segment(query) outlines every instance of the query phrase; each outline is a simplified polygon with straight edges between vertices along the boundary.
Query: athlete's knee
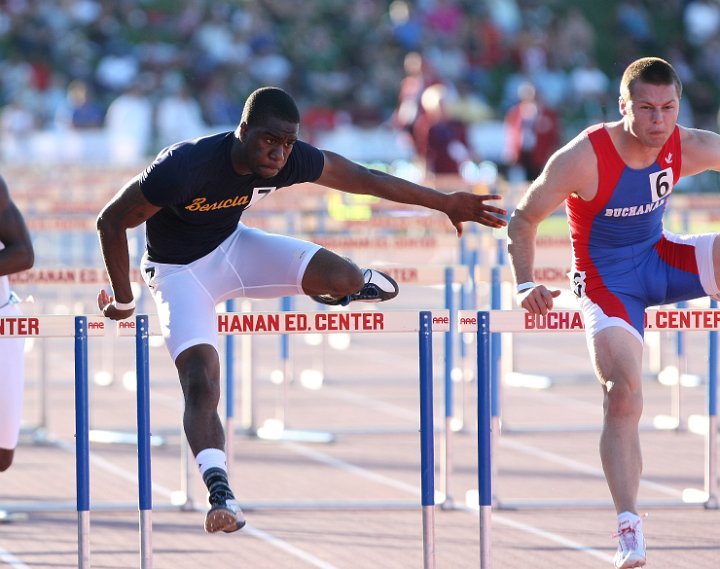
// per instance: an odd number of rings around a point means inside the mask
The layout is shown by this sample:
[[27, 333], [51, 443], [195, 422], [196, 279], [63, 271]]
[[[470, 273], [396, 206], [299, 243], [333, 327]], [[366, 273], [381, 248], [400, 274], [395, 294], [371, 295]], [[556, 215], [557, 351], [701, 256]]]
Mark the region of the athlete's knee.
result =
[[362, 271], [353, 262], [348, 262], [330, 275], [328, 279], [329, 294], [345, 295], [352, 294], [360, 290], [364, 283]]
[[638, 422], [642, 413], [643, 405], [642, 391], [638, 388], [634, 388], [631, 382], [625, 381], [610, 381], [606, 383], [605, 398], [604, 404], [606, 416], [619, 419], [636, 419]]
[[364, 283], [362, 271], [356, 264], [325, 249], [317, 252], [307, 270], [303, 282], [304, 291], [314, 294], [326, 294], [339, 297], [355, 293], [361, 289]]
[[14, 455], [14, 450], [10, 449], [0, 449], [0, 472], [3, 472], [9, 469], [12, 464]]

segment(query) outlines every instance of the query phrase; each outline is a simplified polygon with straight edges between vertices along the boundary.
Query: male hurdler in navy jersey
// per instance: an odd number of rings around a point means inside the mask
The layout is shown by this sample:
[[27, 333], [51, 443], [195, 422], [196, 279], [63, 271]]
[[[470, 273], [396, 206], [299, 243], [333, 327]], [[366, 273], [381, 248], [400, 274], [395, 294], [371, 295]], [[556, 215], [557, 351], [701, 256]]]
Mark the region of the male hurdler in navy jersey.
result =
[[402, 203], [419, 205], [445, 213], [460, 235], [465, 220], [493, 227], [503, 227], [505, 210], [485, 203], [500, 197], [462, 192], [444, 193], [357, 165], [334, 152], [322, 151], [298, 139], [300, 116], [293, 98], [281, 89], [266, 87], [252, 93], [245, 104], [237, 130], [176, 144], [162, 151], [146, 170], [128, 182], [100, 213], [97, 223], [100, 242], [114, 297], [101, 290], [97, 302], [104, 315], [117, 321], [131, 316], [135, 307], [129, 280], [129, 259], [126, 230], [146, 222], [147, 249], [142, 262], [142, 272], [155, 300], [166, 345], [176, 365], [185, 399], [184, 429], [208, 490], [211, 507], [204, 523], [208, 532], [233, 532], [246, 523], [227, 481], [224, 432], [217, 411], [220, 393], [215, 304], [232, 297], [269, 298], [303, 294], [328, 304], [346, 304], [351, 301], [383, 301], [397, 296], [397, 285], [389, 276], [372, 269], [361, 270], [350, 261], [310, 242], [256, 230], [239, 222], [243, 210], [277, 189], [306, 181], [351, 193], [366, 194]]
[[591, 126], [554, 154], [524, 195], [509, 224], [509, 253], [517, 285], [518, 303], [529, 312], [543, 315], [553, 308], [553, 299], [561, 293], [532, 282], [536, 230], [539, 223], [565, 202], [573, 249], [571, 284], [583, 313], [589, 350], [604, 396], [604, 424], [599, 444], [604, 473], [618, 514], [618, 549], [614, 560], [615, 568], [644, 567], [646, 560], [645, 544], [636, 505], [642, 465], [638, 426], [643, 404], [641, 376], [645, 308], [705, 296], [719, 297], [718, 278], [720, 243], [714, 234], [678, 236], [663, 230], [663, 212], [680, 177], [720, 168], [720, 136], [715, 133], [676, 125], [683, 86], [671, 65], [660, 58], [642, 58], [628, 65], [621, 80], [619, 101], [620, 121]]

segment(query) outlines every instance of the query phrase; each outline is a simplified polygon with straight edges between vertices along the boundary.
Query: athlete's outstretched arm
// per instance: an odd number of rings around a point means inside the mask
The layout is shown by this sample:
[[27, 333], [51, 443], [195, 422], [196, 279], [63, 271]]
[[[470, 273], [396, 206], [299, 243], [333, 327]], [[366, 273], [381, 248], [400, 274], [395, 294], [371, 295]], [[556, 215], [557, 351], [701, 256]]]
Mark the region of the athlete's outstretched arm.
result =
[[[569, 195], [580, 190], [584, 184], [593, 184], [592, 175], [588, 176], [587, 163], [595, 166], [592, 152], [588, 153], [589, 142], [577, 138], [556, 152], [549, 160], [540, 176], [532, 182], [511, 217], [508, 227], [508, 253], [516, 284], [533, 282], [536, 237], [539, 224], [553, 213]], [[519, 294], [518, 301], [522, 307], [531, 312], [545, 315], [553, 306], [553, 299], [560, 294], [560, 290], [549, 290], [539, 282], [535, 288], [528, 289]]]
[[419, 205], [445, 213], [455, 227], [459, 237], [463, 232], [462, 222], [473, 221], [493, 228], [506, 226], [506, 221], [501, 217], [507, 214], [506, 210], [486, 203], [486, 201], [501, 199], [500, 195], [479, 195], [462, 191], [447, 193], [414, 183], [377, 170], [369, 169], [331, 151], [323, 151], [325, 161], [323, 171], [317, 183], [327, 187], [355, 194], [365, 194], [400, 203]]
[[136, 227], [154, 215], [160, 208], [150, 203], [143, 194], [139, 185], [139, 178], [137, 177], [128, 182], [106, 205], [99, 214], [96, 223], [103, 258], [114, 295], [112, 298], [104, 289], [98, 295], [98, 306], [104, 315], [114, 320], [119, 320], [130, 317], [134, 309], [120, 310], [112, 302], [128, 303], [133, 300], [129, 274], [129, 254], [127, 236], [127, 229]]
[[29, 233], [21, 213], [11, 198], [5, 181], [0, 176], [0, 241], [5, 246], [0, 252], [0, 276], [7, 275], [26, 270], [32, 267], [34, 263], [34, 251]]

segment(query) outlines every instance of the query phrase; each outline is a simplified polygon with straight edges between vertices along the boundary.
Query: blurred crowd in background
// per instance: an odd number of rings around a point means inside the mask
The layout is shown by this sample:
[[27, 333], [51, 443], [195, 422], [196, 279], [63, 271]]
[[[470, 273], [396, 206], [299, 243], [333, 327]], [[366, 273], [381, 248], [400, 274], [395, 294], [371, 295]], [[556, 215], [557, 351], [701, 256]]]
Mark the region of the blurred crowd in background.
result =
[[[394, 128], [431, 173], [455, 168], [465, 160], [483, 160], [467, 130], [488, 121], [504, 125], [502, 167], [520, 165], [531, 178], [554, 148], [593, 122], [616, 119], [619, 75], [630, 60], [647, 55], [664, 56], [675, 66], [685, 85], [682, 124], [716, 130], [720, 79], [720, 3], [713, 0], [424, 0], [113, 0], [0, 0], [0, 136], [3, 161], [22, 161], [45, 146], [30, 146], [30, 137], [44, 132], [70, 153], [73, 133], [100, 132], [112, 150], [111, 160], [130, 162], [144, 159], [171, 142], [236, 126], [246, 96], [261, 84], [286, 88], [297, 99], [303, 115], [302, 136], [313, 142], [321, 132], [348, 125], [363, 129]], [[66, 157], [92, 161], [92, 143]]]

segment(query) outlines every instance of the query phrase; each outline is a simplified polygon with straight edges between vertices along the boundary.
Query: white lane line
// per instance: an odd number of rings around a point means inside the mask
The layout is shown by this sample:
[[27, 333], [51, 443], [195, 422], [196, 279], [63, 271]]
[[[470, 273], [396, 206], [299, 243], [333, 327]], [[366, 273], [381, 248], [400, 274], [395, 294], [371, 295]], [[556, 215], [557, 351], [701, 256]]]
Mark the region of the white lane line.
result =
[[[403, 490], [417, 496], [421, 495], [420, 489], [414, 486], [403, 483], [399, 481], [373, 472], [317, 451], [308, 449], [296, 443], [283, 443], [292, 451], [327, 465], [336, 467], [344, 471], [353, 473], [367, 479]], [[612, 562], [612, 557], [593, 548], [579, 543], [554, 533], [529, 525], [517, 522], [493, 512], [492, 521], [547, 540], [602, 560]], [[477, 509], [459, 506], [458, 510], [477, 515]]]
[[416, 496], [421, 496], [421, 492], [419, 488], [415, 486], [352, 464], [319, 451], [311, 449], [297, 443], [287, 442], [283, 444], [288, 447], [294, 452], [303, 456], [339, 470], [351, 473], [386, 486], [392, 487]]
[[[585, 553], [602, 561], [611, 563], [614, 557], [588, 546], [554, 533], [542, 529], [534, 526], [512, 520], [504, 516], [493, 512], [492, 517], [492, 523], [506, 526], [547, 540], [582, 553]], [[478, 508], [459, 506], [458, 509], [470, 514], [477, 515]]]
[[404, 407], [389, 403], [342, 388], [333, 388], [332, 392], [326, 393], [319, 391], [319, 393], [331, 399], [338, 399], [359, 404], [371, 409], [382, 412], [390, 416], [411, 420], [419, 420], [419, 411], [415, 410], [411, 411]]
[[306, 562], [319, 569], [338, 569], [336, 566], [326, 562], [310, 554], [305, 551], [294, 546], [288, 542], [275, 537], [271, 534], [257, 528], [253, 527], [248, 524], [242, 529], [243, 533], [247, 533], [253, 536]]
[[0, 563], [8, 565], [14, 569], [31, 569], [31, 567], [25, 564], [16, 558], [10, 553], [4, 549], [0, 547]]
[[551, 532], [506, 518], [505, 516], [493, 514], [492, 518], [492, 522], [507, 526], [548, 540], [569, 548], [589, 555], [605, 562], [612, 563], [614, 557], [588, 546], [583, 545], [577, 542]]
[[[541, 458], [549, 462], [559, 464], [567, 467], [573, 470], [591, 475], [600, 478], [604, 478], [603, 470], [557, 454], [535, 448], [516, 441], [512, 441], [502, 437], [498, 440], [501, 446], [510, 448], [519, 452]], [[670, 496], [682, 498], [683, 491], [661, 484], [641, 479], [640, 484], [642, 486]]]
[[[92, 464], [135, 486], [139, 484], [138, 479], [137, 471], [129, 471], [116, 465], [110, 461], [98, 456], [91, 452], [89, 455], [89, 459]], [[170, 498], [174, 492], [163, 486], [152, 482], [152, 491], [165, 497]], [[74, 443], [69, 443], [65, 441], [58, 441], [57, 446], [70, 453], [75, 455], [75, 447]]]
[[[285, 541], [259, 529], [247, 525], [242, 531], [262, 540], [275, 547], [282, 550], [299, 559], [306, 562], [319, 569], [338, 569], [338, 568]], [[137, 473], [122, 468], [103, 458], [90, 453], [90, 463], [134, 485], [138, 484]], [[174, 492], [166, 487], [152, 483], [152, 491], [167, 498], [171, 498]], [[71, 454], [75, 454], [75, 446], [65, 441], [59, 441], [58, 446]], [[14, 569], [32, 569], [24, 565], [19, 565]], [[0, 554], [4, 550], [0, 549]]]

